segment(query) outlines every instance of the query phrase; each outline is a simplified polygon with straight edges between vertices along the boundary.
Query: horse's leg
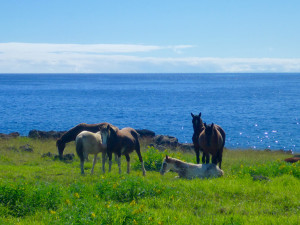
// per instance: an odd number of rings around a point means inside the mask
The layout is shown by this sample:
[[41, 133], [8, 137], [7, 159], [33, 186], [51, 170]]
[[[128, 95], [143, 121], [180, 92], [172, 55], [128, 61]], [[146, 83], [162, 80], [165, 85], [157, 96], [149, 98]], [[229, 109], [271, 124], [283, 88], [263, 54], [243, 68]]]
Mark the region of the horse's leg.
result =
[[198, 165], [200, 162], [200, 151], [199, 147], [195, 147], [196, 159]]
[[218, 153], [217, 153], [213, 155], [212, 158], [212, 163], [216, 165], [217, 165], [218, 161]]
[[127, 154], [125, 155], [127, 162], [127, 172], [129, 175], [130, 171], [130, 158], [129, 154]]
[[206, 158], [205, 163], [208, 164], [209, 164], [210, 160], [210, 154], [208, 153], [206, 153]]
[[97, 154], [95, 154], [94, 157], [93, 164], [91, 172], [92, 175], [94, 171], [94, 167], [96, 163], [97, 159]]
[[112, 160], [112, 153], [110, 152], [106, 153], [108, 154], [109, 160], [109, 172], [111, 172]]
[[[206, 162], [206, 154], [203, 150], [202, 153], [203, 151], [202, 159], [202, 163], [205, 164]], [[200, 161], [200, 160], [199, 159], [199, 161]]]
[[146, 170], [145, 169], [143, 160], [141, 155], [139, 143], [136, 148], [136, 151], [138, 156], [141, 163], [143, 175], [144, 177], [146, 174]]
[[84, 175], [84, 158], [80, 158], [81, 174]]
[[219, 153], [218, 157], [219, 165], [220, 170], [221, 168], [222, 158], [223, 148], [222, 148]]
[[105, 172], [105, 165], [106, 157], [106, 153], [104, 152], [102, 152], [102, 170], [104, 174]]
[[117, 160], [119, 170], [119, 174], [121, 174], [121, 155], [118, 155]]

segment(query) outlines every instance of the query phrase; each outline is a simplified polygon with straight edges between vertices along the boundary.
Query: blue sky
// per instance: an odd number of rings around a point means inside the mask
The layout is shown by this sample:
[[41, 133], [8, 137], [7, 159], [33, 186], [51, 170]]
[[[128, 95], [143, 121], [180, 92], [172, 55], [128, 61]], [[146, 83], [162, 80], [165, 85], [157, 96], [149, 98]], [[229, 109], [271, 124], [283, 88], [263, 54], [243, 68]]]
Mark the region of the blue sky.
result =
[[0, 15], [0, 73], [60, 73], [91, 73], [140, 72], [144, 73], [161, 72], [176, 72], [181, 73], [200, 72], [300, 72], [300, 25], [300, 1], [296, 0], [283, 1], [279, 0], [252, 0], [247, 1], [231, 0], [159, 1], [154, 0], [150, 1], [132, 0], [125, 1], [67, 0], [36, 1], [30, 0], [10, 0], [1, 2]]

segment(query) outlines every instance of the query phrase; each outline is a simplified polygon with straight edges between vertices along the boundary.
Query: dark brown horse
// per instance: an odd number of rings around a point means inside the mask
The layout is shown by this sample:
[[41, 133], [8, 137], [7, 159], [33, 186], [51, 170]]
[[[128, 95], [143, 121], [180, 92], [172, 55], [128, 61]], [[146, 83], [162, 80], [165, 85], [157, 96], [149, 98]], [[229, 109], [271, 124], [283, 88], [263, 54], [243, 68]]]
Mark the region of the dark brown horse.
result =
[[[199, 137], [200, 133], [204, 130], [204, 126], [203, 122], [201, 118], [201, 113], [200, 111], [199, 115], [195, 115], [192, 113], [191, 112], [193, 126], [194, 132], [192, 138], [192, 139], [194, 146], [194, 150], [196, 154], [197, 165], [198, 164], [200, 163], [200, 152]], [[208, 162], [209, 160], [209, 155], [206, 156], [203, 152], [202, 163], [205, 163], [206, 161], [206, 157], [208, 157]]]
[[[209, 154], [207, 154], [200, 148], [199, 141], [199, 137], [200, 133], [204, 130], [204, 124], [201, 117], [201, 113], [200, 111], [199, 115], [195, 115], [192, 113], [191, 113], [194, 132], [192, 139], [194, 145], [194, 149], [196, 154], [196, 158], [198, 165], [200, 162], [200, 151], [202, 151], [203, 152], [202, 163], [209, 163], [210, 159], [210, 158]], [[226, 135], [223, 129], [218, 125], [214, 124], [214, 125], [221, 134], [223, 139], [223, 145], [222, 150], [224, 147], [225, 143], [225, 139]]]
[[[102, 127], [107, 125], [110, 123], [106, 123], [90, 124], [81, 123], [76, 126], [72, 128], [64, 134], [63, 133], [62, 137], [57, 140], [56, 145], [58, 150], [59, 158], [61, 159], [63, 158], [63, 154], [65, 147], [66, 143], [73, 141], [75, 141], [77, 135], [83, 131], [89, 131], [95, 133], [101, 130]], [[118, 129], [118, 128], [112, 125], [110, 125], [116, 129]]]
[[140, 150], [140, 146], [138, 138], [139, 135], [135, 129], [131, 128], [116, 129], [109, 124], [107, 124], [103, 126], [101, 130], [101, 134], [103, 139], [103, 144], [107, 144], [107, 154], [109, 158], [109, 171], [111, 171], [112, 159], [112, 153], [115, 153], [118, 157], [118, 162], [119, 172], [121, 175], [121, 155], [125, 155], [127, 162], [127, 173], [130, 173], [130, 158], [129, 154], [135, 150], [137, 154], [142, 165], [142, 170], [144, 177], [146, 172], [144, 167], [144, 163], [141, 154]]
[[[212, 163], [215, 164], [219, 163], [219, 167], [221, 168], [223, 149], [224, 145], [224, 141], [222, 136], [217, 127], [217, 126], [212, 123], [211, 125], [206, 125], [206, 123], [204, 123], [204, 130], [200, 133], [199, 138], [199, 143], [200, 147], [205, 154], [211, 154], [212, 156]], [[206, 163], [208, 163], [207, 160]]]

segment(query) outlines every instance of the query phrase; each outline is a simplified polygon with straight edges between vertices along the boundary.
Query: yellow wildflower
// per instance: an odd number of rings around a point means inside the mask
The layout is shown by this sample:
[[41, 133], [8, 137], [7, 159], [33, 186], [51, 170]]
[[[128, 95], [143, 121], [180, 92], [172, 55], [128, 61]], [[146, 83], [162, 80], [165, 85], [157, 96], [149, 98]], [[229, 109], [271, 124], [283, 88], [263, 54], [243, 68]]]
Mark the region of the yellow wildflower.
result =
[[135, 200], [131, 200], [133, 201], [130, 203], [130, 207], [131, 206], [137, 205], [136, 204]]
[[285, 168], [286, 167], [283, 163], [279, 168], [280, 170]]
[[75, 194], [74, 192], [74, 197], [78, 199], [80, 198], [80, 195], [76, 192]]
[[54, 214], [52, 215], [56, 214], [56, 211], [50, 210], [50, 214]]
[[148, 220], [151, 221], [154, 219], [151, 217], [149, 217]]
[[91, 215], [92, 218], [95, 218], [96, 216], [94, 212], [92, 212]]
[[71, 203], [69, 199], [66, 199], [65, 202], [68, 206], [70, 203]]

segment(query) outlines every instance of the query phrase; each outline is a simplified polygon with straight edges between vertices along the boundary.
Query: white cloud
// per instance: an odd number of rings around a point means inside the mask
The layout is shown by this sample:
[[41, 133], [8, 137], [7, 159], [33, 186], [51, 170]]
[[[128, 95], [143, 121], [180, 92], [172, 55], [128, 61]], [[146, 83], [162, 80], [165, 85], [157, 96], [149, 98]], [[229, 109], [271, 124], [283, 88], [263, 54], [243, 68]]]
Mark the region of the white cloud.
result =
[[[214, 58], [192, 57], [183, 57], [180, 53], [193, 46], [189, 45], [167, 46], [144, 45], [108, 44], [83, 45], [77, 44], [45, 44], [23, 43], [0, 43], [0, 73], [98, 73], [119, 73], [123, 72], [127, 73], [134, 72], [300, 72], [300, 58], [292, 59], [268, 58]], [[161, 51], [169, 57], [156, 57]]]

